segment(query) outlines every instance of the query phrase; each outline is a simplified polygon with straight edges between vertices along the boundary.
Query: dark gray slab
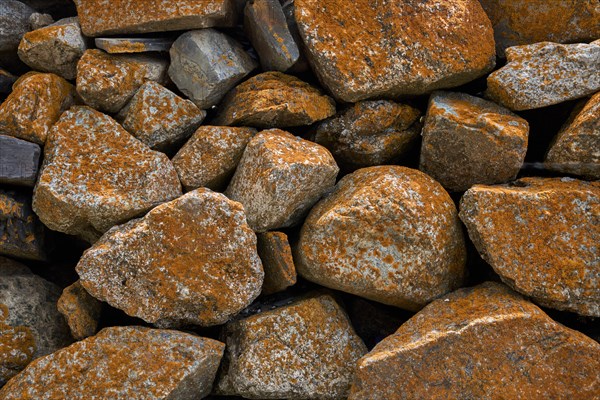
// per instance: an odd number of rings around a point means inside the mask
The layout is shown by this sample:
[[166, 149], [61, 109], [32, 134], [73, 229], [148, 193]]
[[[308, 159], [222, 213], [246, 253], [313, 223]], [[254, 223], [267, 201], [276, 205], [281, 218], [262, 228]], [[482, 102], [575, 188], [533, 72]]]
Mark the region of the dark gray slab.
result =
[[34, 187], [38, 171], [41, 149], [39, 145], [6, 135], [0, 135], [0, 183]]

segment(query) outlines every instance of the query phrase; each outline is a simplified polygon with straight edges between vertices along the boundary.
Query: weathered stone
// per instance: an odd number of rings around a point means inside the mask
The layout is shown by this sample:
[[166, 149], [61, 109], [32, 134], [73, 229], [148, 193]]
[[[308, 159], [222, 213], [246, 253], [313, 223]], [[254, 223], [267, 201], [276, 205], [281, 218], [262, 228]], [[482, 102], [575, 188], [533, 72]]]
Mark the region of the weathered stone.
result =
[[13, 190], [6, 190], [0, 189], [0, 254], [8, 255], [13, 257], [37, 260], [43, 260], [46, 258], [44, 229], [31, 207], [31, 195]]
[[44, 152], [44, 161], [34, 193], [33, 208], [44, 224], [54, 230], [74, 235], [79, 235], [89, 241], [93, 241], [111, 227], [141, 214], [163, 202], [168, 201], [181, 195], [181, 188], [176, 172], [166, 155], [152, 150], [129, 134], [111, 118], [87, 107], [74, 107], [63, 114], [50, 133]]
[[63, 290], [57, 304], [58, 311], [65, 317], [72, 335], [77, 340], [81, 340], [93, 335], [97, 332], [98, 322], [102, 308], [102, 303], [93, 297], [84, 289], [79, 281], [77, 281]]
[[514, 110], [526, 110], [544, 107], [587, 96], [600, 90], [600, 44], [570, 44], [566, 45], [548, 42], [543, 42], [535, 44], [511, 47], [506, 50], [507, 64], [487, 77], [487, 88], [486, 95], [496, 102]]
[[460, 204], [460, 216], [467, 227], [470, 236], [480, 254], [494, 269], [506, 284], [545, 306], [596, 317], [600, 316], [600, 287], [598, 247], [600, 240], [600, 182], [587, 182], [564, 178], [523, 178], [511, 184], [495, 186], [476, 185], [464, 194]]
[[155, 81], [162, 84], [166, 83], [167, 61], [162, 58], [144, 55], [111, 55], [97, 49], [86, 50], [77, 66], [77, 91], [87, 105], [105, 112], [116, 113], [131, 99], [139, 88], [147, 81]]
[[39, 145], [16, 138], [10, 136], [0, 135], [0, 183], [5, 184], [28, 186], [33, 187], [35, 183], [37, 175], [41, 150]]
[[221, 104], [219, 112], [212, 122], [217, 125], [227, 125], [250, 126], [261, 128], [290, 127], [308, 125], [331, 116], [335, 114], [335, 102], [316, 88], [293, 76], [277, 72], [265, 72], [249, 79], [236, 87], [226, 95]]
[[295, 17], [313, 69], [322, 82], [337, 99], [352, 102], [370, 98], [392, 97], [423, 94], [438, 89], [459, 86], [489, 72], [495, 65], [495, 52], [492, 25], [477, 0], [426, 0], [389, 1], [378, 3], [368, 0], [345, 1], [295, 0]]
[[296, 20], [295, 15], [295, 9], [294, 0], [284, 0], [280, 1], [286, 20], [289, 30], [292, 36], [300, 51], [300, 58], [290, 70], [290, 72], [295, 72], [299, 73], [308, 71], [310, 68], [308, 61], [305, 55], [304, 47], [303, 43]]
[[9, 52], [16, 51], [22, 37], [30, 28], [29, 17], [36, 11], [19, 1], [13, 0], [3, 0], [0, 4], [0, 52]]
[[420, 114], [418, 110], [407, 105], [395, 103], [391, 101], [380, 100], [378, 101], [361, 101], [339, 113], [334, 117], [322, 122], [317, 126], [315, 134], [315, 141], [329, 149], [340, 165], [352, 169], [377, 165], [388, 164], [402, 155], [410, 149], [419, 135], [421, 126], [417, 122]]
[[221, 376], [217, 388], [218, 393], [232, 394], [255, 399], [345, 399], [353, 377], [355, 363], [367, 351], [362, 341], [355, 333], [345, 313], [328, 294], [298, 301], [288, 306], [255, 315], [245, 319], [229, 323], [225, 329], [226, 353]]
[[461, 286], [465, 272], [465, 246], [460, 223], [454, 203], [441, 185], [420, 171], [398, 166], [380, 166], [361, 169], [342, 178], [331, 195], [320, 201], [311, 211], [302, 228], [295, 258], [297, 271], [303, 277], [324, 286], [354, 294], [383, 303], [414, 311], [419, 309], [437, 297]]
[[355, 380], [348, 400], [451, 399], [536, 398], [551, 399], [565, 398], [594, 399], [600, 393], [599, 360], [600, 345], [584, 335], [555, 322], [538, 308], [501, 284], [488, 282], [474, 288], [462, 289], [435, 301], [401, 326], [396, 333], [384, 340], [358, 362]]
[[122, 111], [123, 117], [123, 127], [133, 135], [153, 149], [163, 151], [179, 145], [189, 138], [198, 127], [206, 116], [206, 112], [200, 109], [191, 101], [184, 99], [157, 83], [150, 81], [142, 85], [130, 102]]
[[35, 338], [30, 328], [23, 326], [19, 326], [15, 327], [5, 324], [5, 320], [8, 316], [8, 310], [5, 305], [0, 304], [0, 388], [11, 378], [22, 370], [32, 361], [35, 350]]
[[254, 128], [244, 128], [209, 126], [201, 126], [189, 140], [172, 159], [173, 164], [185, 189], [189, 191], [201, 187], [206, 187], [216, 191], [225, 189], [241, 158], [247, 144], [256, 133]]
[[43, 145], [52, 126], [59, 118], [62, 113], [74, 103], [75, 89], [67, 81], [54, 74], [47, 74], [35, 73], [22, 77], [14, 84], [12, 92], [0, 107], [0, 133]]
[[527, 121], [514, 114], [505, 108], [488, 101], [462, 93], [436, 92], [430, 98], [424, 125], [419, 169], [426, 173], [442, 184], [449, 191], [464, 191], [478, 183], [485, 184], [504, 183], [515, 179], [524, 161], [527, 148], [529, 127]]
[[255, 231], [260, 232], [292, 226], [298, 223], [315, 203], [334, 185], [339, 169], [330, 153], [322, 146], [302, 139], [284, 131], [274, 129], [262, 132], [252, 138], [246, 148], [236, 171], [226, 191], [228, 197], [243, 204], [249, 224]]
[[55, 22], [53, 18], [50, 14], [47, 14], [35, 12], [35, 13], [31, 14], [29, 18], [30, 27], [33, 31], [50, 25]]
[[4, 98], [6, 96], [2, 96], [8, 94], [12, 91], [12, 87], [15, 82], [18, 79], [13, 75], [1, 68], [0, 69], [0, 99]]
[[171, 63], [168, 72], [170, 77], [180, 90], [201, 109], [207, 109], [219, 103], [223, 96], [246, 76], [257, 67], [257, 63], [249, 56], [238, 42], [225, 34], [213, 29], [204, 29], [185, 33], [176, 40], [170, 50]]
[[0, 397], [6, 400], [45, 399], [170, 399], [185, 400], [198, 399], [209, 395], [223, 352], [223, 344], [214, 340], [176, 331], [152, 329], [141, 327], [111, 327], [103, 329], [100, 333], [31, 363], [26, 369], [10, 381], [0, 392]]
[[221, 324], [250, 304], [260, 293], [264, 275], [256, 247], [256, 237], [247, 224], [242, 206], [238, 203], [227, 199], [224, 195], [202, 188], [153, 209], [144, 217], [110, 229], [93, 247], [85, 252], [76, 268], [82, 285], [93, 296], [127, 313], [162, 327], [195, 324], [205, 326]]
[[153, 52], [153, 51], [168, 52], [173, 43], [173, 39], [163, 38], [96, 38], [95, 43], [97, 47], [111, 54], [128, 53]]
[[262, 294], [266, 295], [279, 292], [285, 290], [286, 288], [295, 284], [297, 278], [291, 249], [287, 235], [281, 232], [268, 232], [257, 235], [258, 243], [258, 253], [263, 265], [265, 273], [265, 277], [262, 289]]

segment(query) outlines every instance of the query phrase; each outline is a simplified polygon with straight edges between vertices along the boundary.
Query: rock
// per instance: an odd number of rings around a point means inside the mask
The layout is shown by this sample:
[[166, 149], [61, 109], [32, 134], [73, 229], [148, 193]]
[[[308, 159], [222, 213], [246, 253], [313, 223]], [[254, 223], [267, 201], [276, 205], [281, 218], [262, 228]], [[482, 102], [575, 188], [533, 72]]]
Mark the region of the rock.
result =
[[189, 191], [201, 187], [205, 187], [219, 191], [225, 189], [241, 158], [247, 144], [257, 131], [253, 128], [235, 127], [201, 126], [172, 159], [173, 164], [185, 189]]
[[44, 74], [36, 73], [21, 77], [14, 85], [12, 92], [0, 107], [0, 134], [16, 137], [28, 141], [43, 145], [53, 124], [59, 119], [60, 115], [74, 103], [75, 89], [67, 81], [54, 74]]
[[31, 206], [31, 195], [20, 191], [0, 189], [0, 254], [7, 255], [12, 257], [36, 260], [46, 260], [44, 227], [40, 223], [37, 217], [33, 212]]
[[11, 52], [16, 51], [23, 35], [30, 30], [29, 16], [36, 11], [19, 1], [13, 0], [3, 0], [0, 4], [0, 52]]
[[47, 14], [35, 12], [35, 13], [31, 14], [29, 18], [30, 27], [33, 31], [50, 25], [55, 22], [53, 18], [50, 14]]
[[231, 395], [239, 395], [247, 398], [264, 399], [345, 399], [354, 373], [354, 365], [359, 358], [366, 353], [366, 348], [361, 340], [355, 333], [345, 313], [330, 295], [322, 295], [298, 301], [288, 306], [255, 315], [245, 319], [229, 323], [225, 329], [226, 353], [221, 375], [216, 392]]
[[420, 171], [398, 166], [381, 166], [361, 169], [341, 179], [332, 194], [320, 201], [311, 211], [302, 228], [294, 259], [298, 273], [303, 277], [318, 284], [412, 311], [418, 310], [436, 298], [461, 286], [465, 272], [465, 244], [456, 209], [450, 197], [438, 183]]
[[33, 187], [35, 183], [37, 175], [41, 150], [39, 145], [9, 136], [0, 135], [0, 183]]
[[101, 111], [115, 113], [122, 109], [146, 81], [155, 81], [162, 84], [166, 83], [167, 61], [162, 58], [144, 55], [111, 55], [96, 49], [86, 50], [77, 66], [77, 91], [86, 104]]
[[123, 111], [124, 118], [122, 125], [126, 130], [153, 149], [163, 151], [179, 145], [189, 138], [198, 127], [206, 116], [206, 112], [200, 109], [191, 101], [184, 99], [157, 83], [151, 81], [143, 84]]
[[345, 1], [295, 0], [295, 15], [301, 36], [306, 47], [307, 56], [315, 72], [325, 87], [339, 100], [351, 102], [372, 98], [394, 98], [405, 95], [421, 95], [437, 89], [459, 86], [483, 75], [493, 69], [495, 62], [495, 52], [492, 25], [477, 0], [452, 1], [438, 0], [423, 1], [419, 0], [390, 1], [377, 5], [370, 0]]
[[100, 333], [31, 363], [25, 370], [10, 381], [0, 392], [0, 397], [7, 400], [38, 398], [57, 398], [73, 399], [96, 398], [127, 399], [133, 398], [146, 399], [170, 399], [187, 400], [203, 398], [209, 394], [223, 353], [223, 344], [214, 340], [176, 331], [152, 329], [132, 326], [104, 328]]
[[222, 101], [219, 112], [212, 122], [217, 125], [227, 125], [250, 126], [261, 128], [290, 127], [308, 125], [331, 116], [335, 114], [335, 102], [316, 88], [293, 76], [277, 72], [266, 72], [251, 78], [234, 88]]
[[418, 110], [407, 105], [384, 100], [376, 101], [363, 101], [356, 103], [333, 117], [318, 124], [315, 134], [315, 141], [330, 150], [340, 165], [352, 169], [376, 165], [389, 164], [410, 149], [418, 137], [421, 127], [417, 122], [420, 115]]
[[93, 241], [112, 226], [122, 223], [147, 211], [160, 203], [173, 199], [181, 195], [181, 187], [174, 169], [166, 155], [153, 151], [128, 133], [111, 118], [88, 107], [73, 107], [62, 115], [49, 136], [44, 153], [44, 161], [34, 193], [33, 208], [44, 224], [51, 229], [73, 235], [78, 235], [89, 241]]
[[103, 304], [86, 292], [79, 281], [77, 281], [63, 290], [57, 304], [59, 312], [65, 317], [72, 335], [77, 340], [81, 340], [93, 335], [97, 332], [98, 322]]
[[526, 110], [544, 107], [587, 96], [600, 90], [600, 76], [597, 72], [600, 67], [600, 44], [572, 44], [566, 45], [547, 42], [543, 42], [535, 44], [511, 47], [506, 50], [507, 64], [487, 77], [487, 88], [486, 95], [494, 101], [513, 110]]
[[600, 179], [600, 91], [586, 102], [584, 106], [576, 108], [571, 116], [556, 137], [546, 157], [545, 166], [551, 170], [578, 175], [592, 179]]
[[225, 95], [232, 88], [257, 67], [257, 63], [249, 56], [238, 42], [226, 35], [213, 29], [204, 29], [185, 33], [176, 40], [170, 50], [171, 62], [168, 72], [170, 77], [180, 90], [201, 109], [207, 109], [217, 104]]
[[87, 47], [86, 40], [83, 36], [78, 22], [76, 18], [69, 18], [61, 20], [54, 24], [26, 33], [20, 43], [18, 50], [19, 58], [34, 70], [54, 73], [66, 79], [73, 80], [77, 75], [77, 64]]
[[8, 316], [8, 310], [4, 305], [0, 305], [0, 388], [11, 378], [22, 370], [32, 361], [35, 350], [35, 338], [29, 327], [24, 326], [19, 326], [15, 327], [5, 324], [5, 320]]
[[384, 340], [358, 362], [355, 380], [348, 400], [451, 398], [489, 399], [496, 398], [595, 398], [600, 389], [600, 380], [598, 376], [600, 345], [584, 335], [555, 322], [541, 310], [501, 284], [488, 282], [474, 288], [462, 289], [435, 301], [401, 326], [396, 333]]
[[300, 51], [300, 58], [296, 63], [290, 70], [290, 72], [301, 73], [310, 70], [309, 64], [304, 54], [305, 53], [303, 44], [302, 40], [296, 20], [295, 15], [295, 9], [294, 0], [284, 0], [280, 1], [286, 20], [289, 30], [292, 36]]
[[252, 138], [246, 148], [236, 171], [226, 191], [226, 195], [244, 206], [249, 225], [257, 232], [261, 232], [295, 225], [324, 194], [333, 187], [339, 169], [330, 153], [322, 146], [302, 139], [284, 131], [275, 129], [262, 132]]
[[238, 203], [228, 200], [224, 195], [202, 188], [153, 209], [144, 217], [113, 228], [83, 255], [76, 268], [83, 287], [93, 296], [131, 315], [162, 327], [192, 324], [208, 326], [221, 324], [250, 304], [260, 293], [264, 275], [256, 249], [256, 237], [246, 223], [243, 207]]
[[164, 52], [169, 51], [173, 43], [173, 40], [166, 38], [95, 38], [95, 46], [111, 54], [126, 53], [152, 52], [157, 51]]
[[473, 185], [479, 183], [485, 184], [504, 183], [515, 179], [524, 161], [527, 148], [529, 127], [528, 122], [503, 107], [482, 99], [462, 93], [454, 92], [435, 92], [430, 98], [424, 125], [419, 169], [426, 173], [442, 184], [449, 191], [465, 191]]
[[600, 266], [597, 247], [600, 237], [600, 182], [587, 182], [564, 178], [523, 178], [512, 184], [495, 186], [476, 185], [464, 194], [460, 204], [460, 216], [467, 227], [469, 235], [483, 259], [489, 263], [507, 285], [545, 306], [589, 316], [600, 316], [600, 279], [597, 273]]
[[12, 90], [12, 87], [15, 82], [17, 79], [15, 76], [11, 74], [7, 71], [1, 68], [0, 69], [0, 99], [2, 99], [6, 96], [3, 95], [9, 94]]
[[263, 265], [265, 273], [265, 277], [262, 289], [262, 294], [266, 295], [276, 293], [282, 291], [295, 284], [297, 278], [292, 253], [287, 235], [281, 232], [265, 232], [257, 235], [258, 243], [258, 253]]

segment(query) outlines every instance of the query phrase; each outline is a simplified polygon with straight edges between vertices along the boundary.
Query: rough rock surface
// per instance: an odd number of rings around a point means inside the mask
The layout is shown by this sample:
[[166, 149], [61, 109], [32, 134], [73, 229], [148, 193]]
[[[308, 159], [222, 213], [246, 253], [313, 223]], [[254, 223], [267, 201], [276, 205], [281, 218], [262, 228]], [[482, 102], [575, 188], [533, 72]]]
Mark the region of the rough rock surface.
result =
[[295, 15], [312, 67], [322, 82], [336, 98], [348, 102], [355, 102], [363, 99], [423, 94], [438, 89], [458, 86], [479, 77], [492, 69], [495, 63], [495, 52], [492, 25], [477, 0], [450, 1], [444, 0], [415, 0], [374, 2], [370, 0], [343, 1], [295, 0]]
[[0, 254], [8, 255], [12, 257], [39, 260], [44, 260], [46, 257], [45, 246], [45, 237], [44, 228], [31, 208], [31, 195], [20, 191], [12, 190], [5, 190], [0, 188]]
[[7, 184], [33, 187], [36, 181], [41, 153], [41, 149], [39, 145], [10, 136], [0, 135], [0, 184]]
[[128, 133], [111, 118], [88, 107], [73, 107], [62, 115], [50, 134], [44, 150], [44, 161], [34, 193], [33, 208], [45, 225], [54, 230], [82, 237], [91, 242], [111, 227], [141, 214], [158, 204], [168, 201], [181, 195], [181, 186], [175, 170], [166, 155], [153, 151]]
[[229, 125], [250, 126], [261, 128], [289, 127], [307, 125], [329, 117], [335, 114], [335, 102], [316, 88], [293, 76], [277, 72], [265, 72], [249, 79], [236, 87], [224, 98], [220, 106], [219, 112], [212, 123], [218, 125]]
[[507, 398], [518, 399], [538, 398], [593, 399], [600, 393], [599, 360], [600, 345], [588, 337], [555, 322], [538, 308], [501, 284], [488, 282], [474, 288], [462, 289], [435, 301], [401, 326], [396, 333], [384, 340], [358, 362], [355, 382], [352, 387], [349, 400], [371, 400], [472, 398], [477, 399]]
[[250, 225], [255, 231], [260, 232], [295, 225], [322, 196], [333, 187], [339, 169], [330, 153], [322, 146], [302, 139], [284, 131], [275, 129], [262, 132], [252, 138], [246, 148], [236, 171], [226, 191], [227, 196], [243, 205]]
[[5, 400], [46, 399], [169, 399], [189, 400], [202, 398], [209, 394], [223, 353], [223, 344], [214, 340], [176, 331], [152, 329], [141, 327], [111, 327], [104, 329], [97, 335], [74, 344], [57, 352], [33, 362], [20, 374], [11, 380], [0, 392], [0, 397]]
[[52, 16], [53, 15], [41, 13], [36, 12], [31, 14], [29, 18], [30, 26], [31, 30], [36, 30], [50, 25], [55, 22]]
[[16, 50], [22, 37], [30, 29], [29, 16], [35, 12], [35, 10], [19, 1], [13, 0], [3, 0], [0, 4], [0, 52], [11, 52]]
[[153, 209], [144, 217], [113, 228], [83, 255], [76, 268], [82, 285], [93, 296], [129, 314], [163, 327], [190, 324], [207, 326], [221, 324], [250, 304], [259, 295], [264, 277], [262, 266], [256, 250], [256, 237], [247, 224], [242, 206], [221, 194], [202, 188]]
[[493, 103], [464, 93], [436, 92], [430, 98], [422, 134], [423, 138], [420, 157], [419, 169], [426, 173], [442, 184], [449, 191], [463, 191], [478, 183], [485, 184], [504, 183], [515, 179], [524, 161], [527, 149], [529, 126], [527, 121], [504, 108]]
[[8, 316], [8, 310], [4, 305], [0, 305], [0, 388], [11, 378], [22, 370], [32, 361], [35, 350], [35, 338], [29, 327], [23, 326], [11, 326], [5, 323], [5, 320]]
[[311, 211], [302, 228], [295, 255], [296, 269], [301, 276], [318, 284], [409, 310], [417, 310], [437, 297], [460, 287], [465, 271], [465, 244], [456, 209], [452, 200], [439, 183], [420, 171], [398, 166], [381, 166], [361, 169], [342, 178], [331, 195], [323, 199]]
[[201, 126], [172, 159], [173, 164], [185, 189], [189, 191], [201, 187], [205, 187], [219, 191], [225, 189], [236, 168], [249, 141], [257, 132], [254, 128], [209, 126]]
[[526, 110], [544, 107], [587, 96], [600, 90], [600, 43], [582, 44], [560, 44], [548, 42], [543, 42], [535, 44], [511, 47], [506, 50], [507, 64], [487, 77], [487, 88], [486, 95], [496, 102], [513, 110]]
[[93, 335], [97, 332], [98, 322], [102, 308], [102, 303], [93, 297], [84, 289], [79, 281], [77, 281], [63, 290], [57, 304], [58, 311], [64, 316], [69, 326], [72, 336], [77, 340], [81, 340]]
[[163, 52], [169, 51], [173, 43], [173, 40], [168, 38], [96, 38], [95, 43], [97, 47], [111, 54], [148, 52], [155, 51], [159, 51]]
[[286, 234], [281, 232], [267, 232], [257, 235], [258, 243], [258, 254], [261, 259], [265, 273], [265, 277], [262, 289], [262, 294], [266, 295], [282, 291], [296, 283], [297, 277], [290, 245]]
[[329, 295], [320, 296], [301, 300], [293, 304], [230, 323], [225, 328], [226, 353], [221, 375], [217, 388], [219, 393], [240, 395], [247, 398], [260, 399], [345, 399], [353, 376], [355, 363], [367, 351], [361, 339], [355, 333], [345, 313]]
[[598, 255], [598, 244], [600, 240], [600, 182], [587, 182], [566, 178], [523, 178], [511, 184], [495, 186], [476, 185], [464, 194], [460, 204], [460, 216], [467, 227], [470, 236], [478, 251], [508, 285], [545, 306], [596, 317], [600, 316], [600, 259]]

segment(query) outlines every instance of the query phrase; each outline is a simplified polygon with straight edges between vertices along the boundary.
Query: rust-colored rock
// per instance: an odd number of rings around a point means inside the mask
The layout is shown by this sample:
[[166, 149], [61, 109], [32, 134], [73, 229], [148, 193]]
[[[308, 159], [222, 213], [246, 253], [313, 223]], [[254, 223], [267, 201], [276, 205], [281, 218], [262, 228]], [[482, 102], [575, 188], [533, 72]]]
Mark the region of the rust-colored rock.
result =
[[112, 54], [131, 53], [138, 53], [159, 51], [164, 52], [168, 52], [173, 43], [173, 39], [165, 38], [147, 38], [149, 37], [131, 38], [128, 37], [124, 38], [97, 38], [94, 40], [96, 47], [103, 50], [108, 53]]
[[11, 378], [17, 374], [27, 366], [33, 359], [33, 355], [35, 351], [35, 338], [29, 327], [23, 326], [11, 326], [5, 323], [9, 311], [6, 306], [0, 303], [0, 388]]
[[44, 227], [34, 213], [31, 206], [31, 195], [22, 191], [0, 189], [0, 254], [18, 258], [37, 260], [45, 260], [46, 258]]
[[419, 168], [442, 184], [449, 191], [463, 191], [478, 183], [485, 184], [503, 183], [515, 179], [524, 161], [527, 148], [529, 127], [527, 121], [504, 108], [488, 101], [462, 93], [436, 92], [430, 98], [424, 126]]
[[555, 322], [541, 310], [501, 284], [488, 282], [474, 288], [462, 289], [433, 302], [399, 328], [397, 332], [384, 340], [358, 362], [355, 381], [348, 400], [473, 399], [596, 399], [600, 394], [600, 357], [600, 345], [588, 337]]
[[97, 332], [98, 322], [103, 304], [93, 297], [84, 289], [79, 281], [77, 281], [63, 290], [62, 294], [58, 300], [57, 307], [59, 311], [65, 318], [69, 326], [72, 336], [77, 340], [81, 340], [93, 335]]
[[330, 295], [321, 295], [317, 297], [305, 299], [271, 311], [260, 313], [245, 319], [229, 323], [225, 329], [226, 354], [221, 375], [216, 392], [256, 399], [345, 399], [354, 373], [355, 362], [367, 351], [361, 339], [356, 335], [345, 313]]
[[460, 206], [460, 216], [467, 227], [470, 236], [480, 254], [494, 269], [506, 284], [545, 306], [591, 316], [600, 316], [600, 258], [597, 253], [600, 240], [600, 182], [587, 182], [566, 178], [523, 178], [511, 184], [495, 186], [476, 185], [464, 194]]
[[302, 139], [284, 131], [272, 129], [260, 133], [252, 138], [246, 148], [236, 171], [226, 191], [228, 197], [243, 204], [250, 225], [256, 232], [264, 232], [269, 230], [292, 226], [298, 223], [313, 205], [334, 185], [339, 169], [330, 153], [322, 146]]
[[7, 400], [44, 399], [138, 399], [186, 400], [199, 399], [209, 394], [224, 350], [223, 344], [214, 340], [176, 331], [153, 329], [142, 327], [112, 327], [104, 329], [97, 335], [78, 342], [66, 348], [33, 362], [22, 372], [0, 390], [0, 398]]
[[258, 243], [258, 253], [263, 265], [265, 273], [265, 277], [262, 289], [262, 294], [266, 295], [276, 293], [285, 290], [286, 288], [295, 284], [297, 278], [291, 249], [287, 235], [281, 232], [267, 232], [257, 235]]
[[361, 169], [342, 178], [331, 195], [320, 201], [311, 211], [302, 228], [295, 256], [297, 271], [302, 277], [324, 286], [350, 293], [383, 303], [410, 310], [417, 310], [436, 298], [457, 288], [462, 284], [465, 271], [465, 244], [456, 209], [452, 200], [439, 183], [420, 171], [398, 166], [381, 166]]

